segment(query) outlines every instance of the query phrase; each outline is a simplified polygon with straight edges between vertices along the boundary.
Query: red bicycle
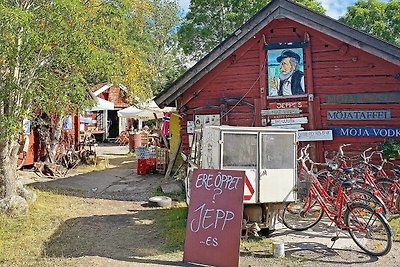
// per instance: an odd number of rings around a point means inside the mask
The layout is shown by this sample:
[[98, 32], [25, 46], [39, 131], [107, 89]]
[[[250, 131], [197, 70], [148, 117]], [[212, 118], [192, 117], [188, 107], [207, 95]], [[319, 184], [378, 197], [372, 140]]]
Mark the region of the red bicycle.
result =
[[347, 229], [355, 243], [363, 250], [371, 255], [380, 256], [385, 255], [391, 250], [392, 244], [392, 232], [390, 226], [385, 218], [381, 213], [382, 207], [374, 208], [361, 201], [352, 201], [346, 193], [346, 188], [352, 187], [353, 182], [346, 180], [341, 180], [337, 189], [337, 193], [333, 196], [328, 193], [321, 184], [317, 175], [308, 168], [306, 162], [313, 163], [310, 159], [307, 151], [308, 145], [302, 152], [300, 159], [302, 166], [307, 174], [300, 178], [298, 187], [307, 190], [298, 190], [307, 194], [298, 194], [299, 201], [294, 203], [289, 203], [284, 210], [282, 217], [284, 225], [290, 229], [300, 231], [308, 229], [317, 224], [321, 219], [324, 214], [341, 229]]

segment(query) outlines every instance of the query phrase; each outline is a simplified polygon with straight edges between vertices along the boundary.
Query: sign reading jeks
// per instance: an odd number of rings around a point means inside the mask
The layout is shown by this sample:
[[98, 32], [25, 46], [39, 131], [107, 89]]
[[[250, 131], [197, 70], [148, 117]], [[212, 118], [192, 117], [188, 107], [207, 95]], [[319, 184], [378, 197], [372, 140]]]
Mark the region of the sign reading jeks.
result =
[[388, 93], [369, 93], [347, 94], [336, 94], [326, 95], [325, 99], [325, 103], [332, 104], [348, 104], [371, 103], [400, 103], [400, 92], [390, 92]]
[[382, 128], [362, 127], [333, 127], [329, 128], [333, 131], [334, 136], [342, 136], [363, 137], [375, 137], [392, 138], [396, 137], [399, 138], [400, 136], [400, 128]]
[[391, 118], [391, 115], [390, 110], [350, 110], [346, 111], [328, 111], [327, 114], [327, 120], [387, 120]]
[[301, 108], [307, 108], [308, 106], [308, 102], [306, 101], [297, 101], [295, 102], [275, 102], [269, 103], [269, 108], [272, 109], [284, 109]]

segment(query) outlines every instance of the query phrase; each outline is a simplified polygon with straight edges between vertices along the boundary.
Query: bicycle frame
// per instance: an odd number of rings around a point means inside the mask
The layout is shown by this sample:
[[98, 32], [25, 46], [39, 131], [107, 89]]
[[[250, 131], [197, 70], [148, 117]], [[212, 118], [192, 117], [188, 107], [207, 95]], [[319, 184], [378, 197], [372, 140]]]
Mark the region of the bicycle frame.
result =
[[390, 187], [391, 193], [387, 196], [383, 194], [375, 182], [376, 180], [370, 167], [366, 164], [363, 169], [363, 173], [364, 180], [363, 187], [365, 188], [369, 186], [373, 189], [373, 193], [381, 199], [385, 204], [390, 212], [394, 213], [398, 213], [400, 211], [396, 210], [395, 204], [397, 191], [400, 190], [400, 185], [399, 187], [398, 181], [393, 182]]
[[345, 229], [353, 229], [345, 224], [342, 218], [343, 218], [344, 205], [346, 205], [346, 208], [350, 208], [350, 201], [343, 191], [343, 186], [339, 186], [337, 194], [334, 198], [328, 194], [315, 175], [307, 171], [306, 175], [307, 175], [306, 179], [311, 179], [311, 184], [309, 190], [308, 199], [303, 207], [306, 212], [310, 209], [314, 199], [318, 202], [329, 219], [337, 225]]

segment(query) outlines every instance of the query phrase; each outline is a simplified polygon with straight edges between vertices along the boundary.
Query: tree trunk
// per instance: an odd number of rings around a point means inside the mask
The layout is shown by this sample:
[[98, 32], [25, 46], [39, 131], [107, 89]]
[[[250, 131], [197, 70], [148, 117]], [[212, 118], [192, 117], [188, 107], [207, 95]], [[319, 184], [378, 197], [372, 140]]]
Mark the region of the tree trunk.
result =
[[[56, 154], [59, 152], [61, 152], [57, 150], [60, 150], [60, 144], [63, 126], [63, 121], [64, 117], [62, 116], [57, 116], [56, 119], [55, 124], [54, 135], [50, 134], [51, 140], [49, 140], [51, 144], [50, 149], [49, 158], [50, 156], [50, 161], [51, 163], [55, 163], [58, 155]], [[65, 151], [61, 151], [63, 153], [65, 153]]]
[[33, 201], [36, 199], [36, 195], [30, 191], [24, 188], [21, 182], [17, 178], [16, 170], [17, 164], [17, 159], [19, 148], [18, 142], [14, 141], [0, 141], [0, 212], [25, 213], [28, 207], [27, 201]]

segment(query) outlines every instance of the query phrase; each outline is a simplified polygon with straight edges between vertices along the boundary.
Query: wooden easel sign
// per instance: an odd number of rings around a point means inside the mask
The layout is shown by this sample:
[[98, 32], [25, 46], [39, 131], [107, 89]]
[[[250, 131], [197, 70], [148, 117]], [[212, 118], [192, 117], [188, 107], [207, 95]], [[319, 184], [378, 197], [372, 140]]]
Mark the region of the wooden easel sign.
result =
[[198, 169], [194, 171], [191, 186], [191, 196], [189, 208], [184, 249], [184, 262], [188, 262], [223, 267], [239, 266], [239, 256], [241, 229], [243, 210], [243, 201], [245, 174], [245, 171]]

